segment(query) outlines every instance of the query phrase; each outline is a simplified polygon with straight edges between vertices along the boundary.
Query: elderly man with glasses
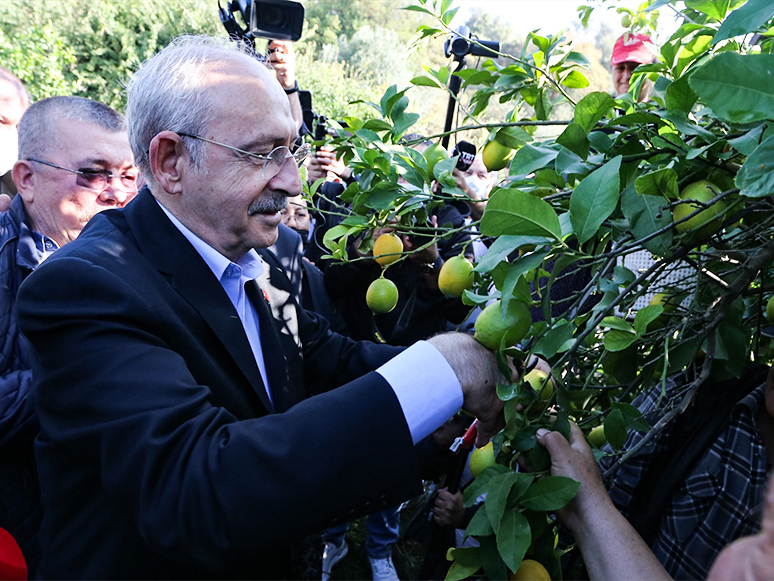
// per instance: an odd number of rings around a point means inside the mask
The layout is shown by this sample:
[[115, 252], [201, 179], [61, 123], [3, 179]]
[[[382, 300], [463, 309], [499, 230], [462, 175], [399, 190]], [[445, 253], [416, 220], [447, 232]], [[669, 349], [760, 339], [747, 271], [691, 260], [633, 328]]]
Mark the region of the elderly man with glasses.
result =
[[[32, 574], [38, 559], [37, 535], [41, 511], [33, 452], [33, 441], [39, 430], [31, 393], [33, 382], [33, 353], [28, 341], [20, 334], [15, 316], [17, 293], [22, 281], [57, 249], [75, 239], [92, 216], [105, 209], [124, 206], [135, 194], [138, 172], [135, 168], [123, 117], [106, 105], [79, 97], [52, 97], [33, 104], [24, 114], [18, 127], [19, 159], [13, 167], [12, 175], [19, 192], [11, 201], [9, 209], [0, 215], [0, 490], [0, 527], [7, 529], [18, 540]], [[55, 284], [46, 289], [46, 293], [57, 293]]]
[[447, 333], [405, 349], [350, 340], [330, 332], [326, 321], [288, 301], [289, 284], [274, 256], [263, 250], [274, 242], [287, 198], [302, 193], [299, 166], [307, 150], [290, 151], [297, 132], [286, 95], [269, 69], [225, 40], [183, 37], [142, 65], [129, 87], [127, 113], [130, 143], [148, 186], [126, 208], [97, 215], [78, 238], [31, 275], [21, 289], [18, 307], [21, 328], [36, 349], [39, 383], [35, 397], [42, 432], [36, 444], [45, 508], [41, 537], [43, 559], [39, 574], [45, 578], [288, 578], [295, 539], [420, 494], [420, 463], [415, 445], [463, 407], [480, 418], [480, 444], [502, 426], [496, 383], [503, 380], [493, 354], [467, 335]]

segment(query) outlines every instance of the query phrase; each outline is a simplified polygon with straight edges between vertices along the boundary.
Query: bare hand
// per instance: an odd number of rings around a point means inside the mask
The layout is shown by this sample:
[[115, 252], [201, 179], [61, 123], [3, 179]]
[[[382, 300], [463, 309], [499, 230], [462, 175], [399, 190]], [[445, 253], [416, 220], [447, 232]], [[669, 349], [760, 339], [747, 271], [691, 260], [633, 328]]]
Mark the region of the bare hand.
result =
[[464, 517], [463, 495], [459, 491], [454, 494], [450, 493], [447, 488], [443, 488], [438, 491], [433, 512], [433, 518], [438, 525], [447, 528], [460, 528], [463, 523]]
[[546, 448], [551, 457], [551, 475], [568, 477], [581, 482], [581, 486], [573, 500], [558, 513], [563, 522], [572, 530], [576, 530], [588, 507], [602, 502], [611, 503], [603, 483], [600, 472], [592, 451], [581, 430], [574, 422], [570, 422], [571, 430], [569, 442], [561, 433], [544, 429], [537, 430], [537, 437], [538, 443]]
[[[496, 388], [497, 383], [507, 381], [500, 372], [493, 352], [483, 346], [470, 335], [462, 333], [444, 333], [427, 340], [442, 353], [456, 374], [462, 388], [463, 396], [463, 409], [474, 415], [479, 421], [476, 442], [476, 447], [482, 447], [505, 425], [502, 411], [504, 403], [497, 395]], [[515, 381], [519, 376], [514, 370], [511, 381]]]
[[268, 47], [269, 57], [269, 61], [275, 71], [277, 79], [284, 89], [292, 89], [295, 85], [297, 79], [295, 69], [295, 59], [292, 42], [286, 41], [272, 40]]

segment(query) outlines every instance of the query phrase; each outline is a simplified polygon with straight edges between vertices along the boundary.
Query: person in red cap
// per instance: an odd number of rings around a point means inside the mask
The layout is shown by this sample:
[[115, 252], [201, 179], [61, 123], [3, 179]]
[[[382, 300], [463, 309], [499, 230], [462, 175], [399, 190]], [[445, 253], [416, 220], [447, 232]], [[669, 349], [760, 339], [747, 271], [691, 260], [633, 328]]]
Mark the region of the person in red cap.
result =
[[[632, 33], [627, 31], [616, 42], [613, 48], [611, 63], [614, 87], [617, 96], [628, 92], [630, 80], [634, 71], [639, 65], [653, 62], [658, 51], [649, 35]], [[652, 82], [646, 79], [641, 88], [638, 101], [643, 102], [647, 100], [652, 89]]]

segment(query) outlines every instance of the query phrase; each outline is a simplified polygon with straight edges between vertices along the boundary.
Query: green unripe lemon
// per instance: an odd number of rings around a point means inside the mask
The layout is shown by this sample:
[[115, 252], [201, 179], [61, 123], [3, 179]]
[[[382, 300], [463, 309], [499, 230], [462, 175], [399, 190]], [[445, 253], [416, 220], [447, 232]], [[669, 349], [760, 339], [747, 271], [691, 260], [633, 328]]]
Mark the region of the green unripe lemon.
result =
[[598, 448], [601, 448], [607, 441], [606, 437], [604, 433], [604, 425], [599, 425], [592, 429], [589, 433], [587, 437], [588, 441], [592, 444]]
[[[719, 201], [703, 210], [696, 215], [684, 222], [674, 225], [677, 232], [681, 234], [694, 230], [698, 237], [704, 238], [715, 232], [719, 226], [722, 218], [720, 215], [726, 207], [725, 201]], [[706, 180], [700, 180], [687, 186], [680, 192], [679, 197], [684, 200], [696, 200], [705, 204], [718, 195], [721, 191], [716, 185]], [[703, 207], [695, 202], [685, 202], [677, 205], [673, 210], [673, 221], [677, 222]]]
[[391, 280], [384, 278], [378, 278], [369, 285], [366, 295], [366, 302], [368, 306], [374, 313], [379, 314], [387, 313], [393, 310], [397, 304], [398, 300], [398, 290], [395, 284]]
[[524, 382], [530, 385], [535, 392], [539, 394], [541, 400], [545, 402], [549, 400], [552, 396], [554, 391], [553, 383], [550, 379], [543, 385], [545, 380], [549, 375], [540, 369], [533, 369], [524, 376]]
[[439, 290], [447, 297], [457, 298], [461, 297], [465, 290], [472, 289], [474, 279], [473, 264], [466, 258], [462, 254], [451, 258], [443, 264], [439, 272], [438, 283]]
[[434, 179], [434, 169], [436, 164], [441, 161], [448, 158], [448, 153], [443, 147], [438, 144], [433, 144], [426, 149], [423, 154], [427, 162], [427, 169], [428, 175], [431, 181]]
[[509, 163], [515, 154], [515, 150], [507, 147], [492, 139], [485, 145], [482, 154], [482, 160], [488, 171], [496, 171], [505, 168]]
[[504, 337], [506, 348], [515, 345], [525, 337], [533, 323], [529, 307], [520, 301], [511, 301], [506, 318], [501, 315], [501, 301], [498, 299], [483, 310], [479, 315], [474, 324], [474, 338], [486, 347], [493, 350], [498, 349]]
[[774, 322], [774, 296], [772, 296], [768, 301], [766, 307], [766, 317], [768, 321], [773, 322]]

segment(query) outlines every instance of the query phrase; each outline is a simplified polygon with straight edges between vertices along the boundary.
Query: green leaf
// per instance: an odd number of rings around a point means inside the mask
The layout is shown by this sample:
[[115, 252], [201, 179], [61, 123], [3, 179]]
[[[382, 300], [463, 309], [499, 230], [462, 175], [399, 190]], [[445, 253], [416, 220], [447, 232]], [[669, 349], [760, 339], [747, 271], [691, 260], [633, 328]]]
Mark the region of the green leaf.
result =
[[698, 99], [698, 95], [691, 89], [689, 82], [689, 75], [684, 75], [677, 79], [668, 86], [666, 91], [665, 102], [668, 110], [679, 110], [689, 112]]
[[507, 566], [513, 571], [517, 570], [532, 541], [531, 533], [529, 524], [526, 518], [516, 509], [510, 509], [504, 515], [497, 536], [497, 547], [501, 557]]
[[564, 352], [572, 346], [575, 327], [572, 323], [564, 322], [552, 327], [549, 331], [538, 340], [532, 353], [542, 355], [547, 359], [551, 358], [559, 352]]
[[590, 143], [585, 130], [579, 125], [573, 122], [565, 128], [561, 135], [555, 141], [585, 160], [588, 156], [590, 148]]
[[563, 507], [572, 500], [580, 486], [580, 483], [568, 477], [556, 476], [551, 476], [535, 481], [530, 487], [521, 497], [520, 501], [522, 505], [532, 510], [541, 511], [548, 511], [557, 510]]
[[686, 7], [703, 13], [717, 21], [723, 20], [728, 10], [729, 4], [729, 0], [685, 0]]
[[644, 174], [637, 178], [635, 182], [635, 188], [638, 195], [646, 194], [656, 196], [662, 196], [671, 200], [677, 200], [679, 192], [677, 172], [670, 168], [663, 168], [656, 171]]
[[551, 239], [540, 236], [502, 235], [497, 237], [492, 245], [476, 265], [474, 270], [478, 272], [487, 272], [493, 269], [500, 262], [505, 259], [518, 248], [529, 245], [542, 246], [549, 244]]
[[480, 545], [480, 552], [482, 565], [485, 576], [490, 579], [507, 579], [507, 570], [504, 562], [499, 553], [496, 537], [492, 536], [478, 538]]
[[572, 70], [569, 74], [562, 79], [561, 83], [569, 88], [576, 89], [584, 88], [589, 86], [589, 81], [583, 74], [576, 70]]
[[605, 348], [609, 351], [615, 352], [624, 350], [636, 341], [638, 337], [635, 333], [618, 330], [613, 329], [604, 334], [604, 342]]
[[512, 439], [511, 442], [513, 449], [519, 452], [525, 452], [532, 449], [537, 445], [536, 430], [535, 428], [530, 427], [519, 430]]
[[620, 181], [619, 174], [622, 157], [617, 156], [585, 178], [573, 192], [570, 199], [570, 217], [572, 225], [578, 239], [581, 244], [592, 238], [597, 232], [601, 224], [610, 216], [617, 206], [619, 195]]
[[614, 105], [614, 100], [609, 94], [602, 92], [594, 92], [585, 96], [576, 106], [574, 116], [574, 121], [588, 134], [596, 125], [596, 123], [606, 115]]
[[[486, 536], [493, 535], [495, 532], [489, 518], [486, 510], [479, 509], [474, 514], [465, 530], [464, 537], [475, 536]], [[487, 500], [489, 497], [487, 494]]]
[[774, 54], [764, 54], [740, 55], [729, 51], [717, 55], [690, 76], [690, 85], [703, 101], [720, 117], [734, 123], [749, 123], [774, 118]]
[[511, 127], [502, 127], [495, 133], [494, 140], [503, 145], [511, 149], [515, 149], [520, 147], [523, 145], [532, 141], [532, 136], [527, 131], [520, 127], [513, 126]]
[[554, 148], [546, 146], [536, 146], [528, 144], [518, 150], [511, 161], [510, 170], [511, 175], [525, 175], [550, 165], [556, 158], [558, 154], [558, 148]]
[[615, 329], [629, 333], [633, 333], [634, 331], [633, 327], [627, 321], [622, 318], [613, 316], [608, 316], [603, 318], [599, 325], [601, 327], [607, 327], [611, 329]]
[[562, 236], [558, 217], [550, 204], [527, 193], [518, 190], [504, 189], [493, 194], [490, 198], [480, 224], [480, 230], [483, 235], [488, 236], [513, 235], [518, 234], [526, 236], [542, 236], [558, 239]]
[[639, 335], [643, 335], [647, 330], [648, 324], [660, 316], [663, 312], [664, 308], [660, 305], [648, 305], [638, 311], [635, 317], [634, 324], [635, 332]]
[[763, 141], [744, 162], [735, 179], [736, 186], [740, 189], [742, 195], [754, 198], [770, 196], [774, 191], [774, 134]]
[[[639, 195], [629, 188], [621, 195], [621, 209], [624, 215], [629, 221], [630, 229], [636, 240], [640, 240], [669, 225], [672, 221], [671, 212], [665, 208], [668, 202], [662, 196]], [[674, 232], [670, 229], [658, 236], [642, 243], [645, 248], [657, 256], [668, 256]]]
[[769, 1], [749, 0], [746, 4], [730, 13], [722, 23], [712, 40], [713, 45], [723, 40], [755, 31], [766, 24], [774, 15], [774, 3]]
[[604, 431], [606, 439], [615, 449], [619, 449], [626, 443], [627, 435], [624, 418], [620, 409], [613, 409], [605, 420], [604, 423]]
[[445, 581], [461, 581], [468, 578], [477, 572], [481, 567], [481, 562], [480, 551], [478, 547], [462, 547], [450, 549], [450, 553], [454, 560], [445, 578]]
[[489, 521], [493, 528], [496, 534], [499, 530], [500, 524], [507, 506], [508, 499], [511, 489], [519, 480], [519, 474], [514, 472], [509, 473], [496, 476], [491, 479], [485, 502], [485, 511]]
[[469, 485], [465, 489], [463, 493], [463, 504], [466, 508], [472, 506], [478, 497], [487, 490], [490, 480], [498, 474], [504, 474], [513, 472], [508, 468], [499, 464], [487, 468]]
[[410, 83], [416, 86], [426, 86], [436, 88], [440, 88], [441, 86], [436, 80], [430, 77], [426, 76], [420, 76], [411, 78]]

